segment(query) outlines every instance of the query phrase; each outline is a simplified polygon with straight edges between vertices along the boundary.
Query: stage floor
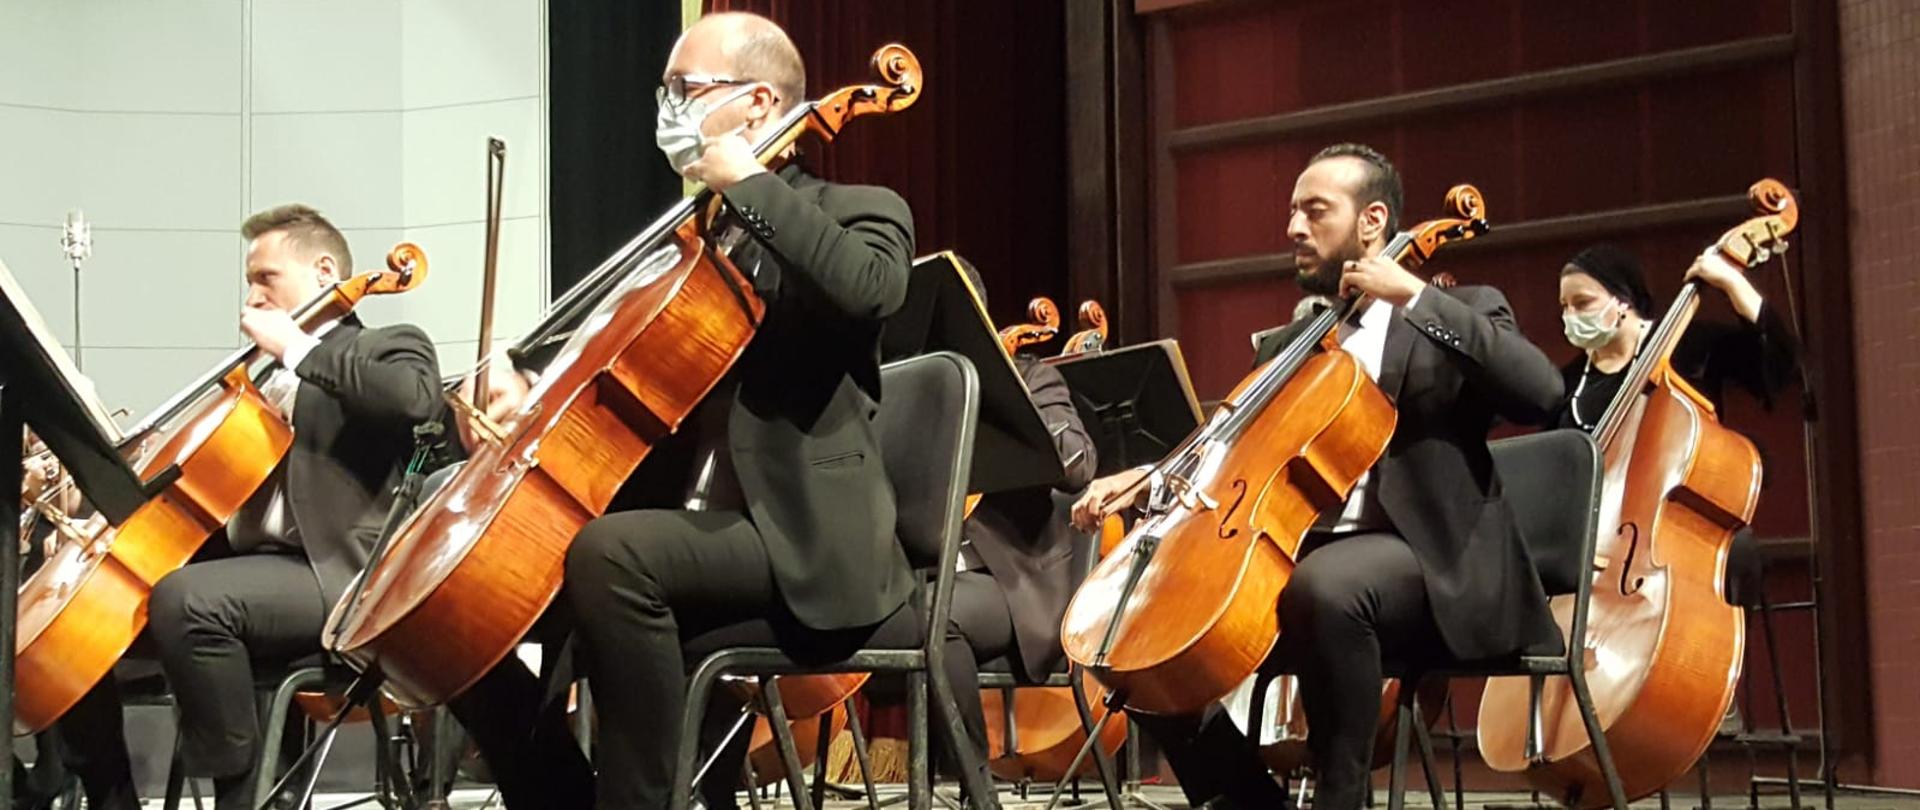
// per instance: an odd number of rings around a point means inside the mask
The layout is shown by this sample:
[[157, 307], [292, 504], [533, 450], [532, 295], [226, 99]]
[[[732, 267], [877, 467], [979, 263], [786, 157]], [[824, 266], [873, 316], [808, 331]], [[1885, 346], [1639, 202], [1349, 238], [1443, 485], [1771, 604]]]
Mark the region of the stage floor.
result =
[[[1843, 793], [1836, 796], [1835, 810], [1920, 810], [1920, 798]], [[1182, 810], [1188, 807], [1176, 787], [1146, 786], [1139, 795], [1147, 801], [1135, 805], [1144, 810]], [[498, 810], [502, 807], [492, 791], [483, 789], [460, 789], [451, 796], [451, 810]], [[1525, 807], [1529, 797], [1523, 793], [1468, 792], [1465, 797], [1467, 806], [1476, 808]], [[333, 810], [350, 806], [376, 806], [358, 803], [366, 797], [349, 794], [327, 794], [316, 798], [314, 810]], [[1021, 800], [1004, 791], [1001, 795], [1002, 806], [1008, 810], [1040, 810], [1046, 806], [1046, 798], [1036, 792], [1029, 800]], [[1716, 810], [1737, 810], [1748, 807], [1746, 796], [1715, 795], [1711, 805]], [[1696, 810], [1701, 806], [1695, 796], [1674, 794], [1670, 810]], [[1763, 810], [1781, 810], [1789, 807], [1788, 798], [1784, 795], [1763, 797], [1760, 806]], [[830, 799], [826, 805], [834, 810], [858, 810], [867, 806], [865, 801]], [[1431, 808], [1424, 791], [1408, 794], [1408, 808]], [[1816, 791], [1804, 797], [1804, 806], [1810, 810], [1821, 807], [1819, 795]], [[1632, 804], [1635, 809], [1658, 810], [1660, 804], [1656, 798]], [[1377, 807], [1384, 810], [1387, 796], [1382, 792], [1376, 795]], [[146, 802], [147, 810], [160, 810], [161, 802], [154, 800]], [[940, 792], [952, 799], [958, 795], [951, 788], [942, 788]], [[904, 791], [882, 788], [883, 798]], [[781, 802], [774, 806], [764, 802], [762, 806], [790, 807], [791, 803]], [[750, 807], [743, 795], [739, 807]], [[192, 808], [192, 801], [188, 798], [182, 806]], [[1103, 806], [1105, 802], [1090, 802], [1095, 806]], [[904, 803], [895, 803], [892, 807], [904, 807]], [[205, 806], [211, 807], [210, 797]]]

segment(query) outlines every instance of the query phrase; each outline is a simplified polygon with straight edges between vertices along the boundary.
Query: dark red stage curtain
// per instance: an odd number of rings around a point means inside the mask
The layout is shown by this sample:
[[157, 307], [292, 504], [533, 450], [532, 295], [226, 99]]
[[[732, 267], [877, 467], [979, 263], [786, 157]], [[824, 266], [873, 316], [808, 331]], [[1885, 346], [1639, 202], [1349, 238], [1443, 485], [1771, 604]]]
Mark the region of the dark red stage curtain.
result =
[[708, 9], [750, 11], [770, 17], [787, 29], [808, 63], [808, 95], [815, 97], [840, 86], [872, 80], [869, 58], [880, 44], [900, 41], [920, 58], [925, 74], [925, 95], [916, 105], [892, 117], [855, 122], [835, 145], [809, 148], [806, 164], [832, 180], [885, 185], [899, 192], [913, 208], [919, 253], [953, 250], [975, 263], [987, 282], [991, 312], [998, 325], [1022, 317], [1030, 296], [1052, 295], [1069, 314], [1073, 304], [1060, 298], [1067, 292], [1063, 6], [1026, 0], [971, 0], [967, 3], [906, 3], [890, 0], [709, 0]]

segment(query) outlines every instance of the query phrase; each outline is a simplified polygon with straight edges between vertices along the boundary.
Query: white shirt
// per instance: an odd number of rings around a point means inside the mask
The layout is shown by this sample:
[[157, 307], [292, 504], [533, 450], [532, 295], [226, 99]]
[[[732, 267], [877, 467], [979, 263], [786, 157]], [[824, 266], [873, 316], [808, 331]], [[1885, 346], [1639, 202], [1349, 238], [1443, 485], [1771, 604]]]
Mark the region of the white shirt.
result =
[[[300, 533], [292, 512], [287, 493], [287, 464], [284, 458], [260, 489], [238, 510], [228, 525], [229, 544], [237, 551], [246, 552], [262, 547], [297, 549], [301, 547]], [[282, 353], [279, 366], [259, 387], [262, 397], [275, 405], [288, 424], [292, 425], [294, 407], [301, 381], [295, 370], [320, 343], [320, 337], [310, 334], [301, 334], [291, 341]], [[320, 335], [330, 331], [333, 324], [319, 330]]]
[[[1337, 339], [1342, 348], [1352, 355], [1371, 379], [1378, 381], [1382, 367], [1386, 336], [1397, 308], [1376, 298], [1360, 313], [1358, 325], [1349, 320], [1344, 321], [1337, 327]], [[1379, 501], [1370, 469], [1357, 480], [1342, 510], [1324, 513], [1315, 528], [1340, 533], [1376, 529], [1391, 529], [1392, 525]], [[1410, 310], [1419, 298], [1418, 293], [1408, 303], [1406, 309]]]

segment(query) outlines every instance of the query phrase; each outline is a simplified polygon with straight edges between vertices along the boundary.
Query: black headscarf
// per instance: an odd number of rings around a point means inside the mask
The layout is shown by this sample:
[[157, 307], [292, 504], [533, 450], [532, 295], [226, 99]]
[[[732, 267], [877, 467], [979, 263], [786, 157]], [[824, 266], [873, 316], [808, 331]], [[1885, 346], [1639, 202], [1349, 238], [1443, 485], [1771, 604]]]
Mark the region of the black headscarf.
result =
[[1617, 298], [1628, 303], [1642, 318], [1654, 318], [1657, 314], [1653, 308], [1652, 296], [1646, 284], [1641, 266], [1632, 254], [1613, 244], [1602, 243], [1586, 248], [1569, 260], [1569, 265], [1588, 275]]

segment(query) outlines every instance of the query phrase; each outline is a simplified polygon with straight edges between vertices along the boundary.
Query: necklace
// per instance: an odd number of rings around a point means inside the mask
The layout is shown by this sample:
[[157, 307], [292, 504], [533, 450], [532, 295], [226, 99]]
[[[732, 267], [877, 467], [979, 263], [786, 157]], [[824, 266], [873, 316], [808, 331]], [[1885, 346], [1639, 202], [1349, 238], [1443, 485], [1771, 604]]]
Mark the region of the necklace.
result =
[[[1592, 354], [1588, 353], [1579, 381], [1569, 401], [1569, 411], [1576, 426], [1585, 431], [1591, 433], [1598, 427], [1599, 419], [1589, 422], [1582, 417], [1580, 411], [1580, 398], [1593, 372]], [[1636, 341], [1634, 358], [1637, 359], [1639, 350], [1644, 344], [1644, 340], [1651, 324], [1643, 320], [1640, 324]], [[1614, 374], [1624, 373], [1633, 361], [1629, 360], [1628, 364]], [[1604, 407], [1601, 416], [1605, 414]]]

